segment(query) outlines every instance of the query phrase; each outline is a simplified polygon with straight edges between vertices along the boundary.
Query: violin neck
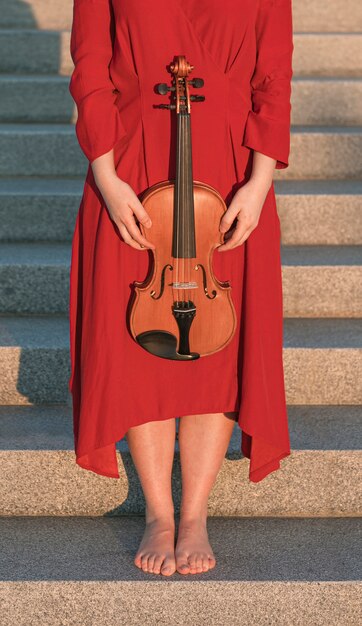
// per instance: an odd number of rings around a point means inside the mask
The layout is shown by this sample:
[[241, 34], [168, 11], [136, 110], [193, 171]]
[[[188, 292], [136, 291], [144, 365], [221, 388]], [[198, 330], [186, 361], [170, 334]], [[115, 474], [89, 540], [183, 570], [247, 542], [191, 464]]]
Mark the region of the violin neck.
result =
[[172, 257], [177, 258], [196, 258], [195, 224], [194, 211], [193, 178], [192, 155], [191, 130], [191, 118], [189, 112], [181, 112], [177, 114], [177, 135], [176, 158], [176, 175], [175, 182], [174, 203]]

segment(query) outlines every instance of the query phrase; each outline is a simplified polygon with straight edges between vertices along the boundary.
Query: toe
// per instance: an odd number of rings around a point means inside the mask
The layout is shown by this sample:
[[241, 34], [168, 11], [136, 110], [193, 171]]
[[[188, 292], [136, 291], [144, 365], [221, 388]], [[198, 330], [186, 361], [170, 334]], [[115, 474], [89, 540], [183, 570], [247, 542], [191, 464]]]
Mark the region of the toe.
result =
[[153, 570], [154, 573], [156, 574], [160, 574], [161, 568], [163, 561], [163, 556], [159, 555], [157, 555], [154, 561]]
[[181, 555], [177, 556], [177, 561], [176, 559], [177, 567], [177, 571], [182, 574], [186, 574], [190, 573], [190, 565], [188, 561], [187, 555], [183, 554], [185, 555]]
[[202, 571], [205, 572], [209, 570], [209, 560], [207, 556], [204, 556], [202, 560]]
[[141, 554], [136, 554], [135, 558], [134, 559], [134, 563], [137, 567], [141, 568]]
[[197, 554], [195, 559], [196, 571], [197, 573], [201, 573], [203, 570], [203, 562], [202, 555], [198, 554]]
[[190, 573], [194, 574], [197, 573], [196, 559], [196, 555], [194, 554], [193, 554], [189, 556], [190, 569]]
[[170, 557], [166, 557], [162, 565], [161, 570], [161, 574], [167, 576], [172, 575], [175, 571], [174, 561]]
[[209, 568], [211, 569], [215, 567], [216, 563], [216, 560], [214, 556], [213, 555], [209, 555], [208, 560], [209, 564]]
[[149, 556], [148, 563], [148, 572], [153, 573], [154, 573], [154, 565], [156, 557], [156, 554], [152, 554]]
[[147, 554], [145, 555], [143, 555], [141, 559], [141, 567], [144, 572], [148, 572], [148, 561], [149, 555]]

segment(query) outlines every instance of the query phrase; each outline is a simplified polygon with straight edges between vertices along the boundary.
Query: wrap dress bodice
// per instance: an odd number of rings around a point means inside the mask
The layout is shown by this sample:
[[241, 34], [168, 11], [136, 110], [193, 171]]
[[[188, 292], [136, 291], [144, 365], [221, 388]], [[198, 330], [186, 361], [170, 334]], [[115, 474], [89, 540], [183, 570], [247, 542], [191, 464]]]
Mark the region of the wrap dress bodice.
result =
[[230, 280], [239, 326], [231, 342], [223, 350], [192, 362], [173, 362], [148, 353], [133, 340], [126, 325], [132, 282], [145, 280], [149, 268], [150, 252], [137, 250], [126, 244], [110, 216], [93, 176], [91, 162], [113, 149], [115, 166], [118, 176], [129, 183], [138, 195], [157, 182], [175, 178], [175, 126], [172, 111], [154, 106], [170, 100], [154, 91], [159, 82], [171, 83], [168, 67], [176, 55], [184, 55], [194, 68], [190, 78], [202, 77], [204, 102], [191, 104], [193, 178], [215, 187], [228, 205], [236, 191], [250, 177], [254, 149], [276, 159], [276, 169], [287, 168], [290, 148], [290, 105], [293, 50], [291, 0], [87, 0], [74, 0], [71, 51], [74, 67], [68, 88], [77, 106], [76, 136], [89, 165], [73, 235], [70, 280], [70, 326], [71, 372], [68, 386], [73, 396], [73, 416], [76, 459], [79, 466], [105, 476], [119, 477], [115, 444], [132, 427], [148, 421], [199, 413], [237, 411], [242, 437], [242, 453], [250, 459], [249, 478], [255, 483], [280, 467], [280, 460], [290, 454], [283, 370], [283, 316], [280, 247], [280, 226], [273, 183], [267, 194], [257, 226], [241, 246], [213, 255], [213, 269], [218, 280]]

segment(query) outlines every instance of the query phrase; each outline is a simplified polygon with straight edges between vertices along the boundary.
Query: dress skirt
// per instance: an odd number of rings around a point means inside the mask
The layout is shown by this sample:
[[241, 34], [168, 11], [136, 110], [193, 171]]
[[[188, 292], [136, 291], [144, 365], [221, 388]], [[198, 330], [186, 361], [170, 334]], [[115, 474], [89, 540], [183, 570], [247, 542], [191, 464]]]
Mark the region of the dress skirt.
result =
[[174, 361], [158, 357], [144, 350], [130, 335], [127, 319], [135, 281], [143, 282], [148, 274], [153, 252], [136, 250], [123, 240], [94, 181], [91, 161], [113, 149], [117, 175], [128, 183], [139, 197], [150, 185], [175, 178], [175, 123], [173, 111], [153, 107], [169, 100], [154, 93], [156, 83], [171, 81], [167, 68], [177, 54], [183, 54], [194, 67], [191, 77], [203, 77], [205, 102], [192, 104], [191, 120], [194, 179], [215, 187], [228, 205], [236, 191], [250, 179], [254, 149], [276, 159], [276, 169], [287, 168], [289, 155], [292, 28], [290, 0], [229, 0], [211, 3], [206, 0], [167, 1], [75, 0], [71, 44], [74, 68], [69, 87], [78, 109], [76, 131], [79, 144], [89, 162], [73, 235], [70, 277], [70, 327], [71, 373], [68, 386], [72, 396], [76, 464], [103, 476], [120, 478], [115, 445], [130, 428], [151, 421], [191, 415], [236, 411], [242, 434], [241, 452], [249, 459], [249, 479], [256, 483], [281, 466], [279, 461], [290, 453], [283, 366], [283, 310], [280, 247], [280, 226], [273, 183], [265, 199], [258, 224], [243, 244], [227, 252], [213, 252], [213, 270], [217, 280], [230, 282], [238, 326], [231, 342], [219, 352], [191, 361]]

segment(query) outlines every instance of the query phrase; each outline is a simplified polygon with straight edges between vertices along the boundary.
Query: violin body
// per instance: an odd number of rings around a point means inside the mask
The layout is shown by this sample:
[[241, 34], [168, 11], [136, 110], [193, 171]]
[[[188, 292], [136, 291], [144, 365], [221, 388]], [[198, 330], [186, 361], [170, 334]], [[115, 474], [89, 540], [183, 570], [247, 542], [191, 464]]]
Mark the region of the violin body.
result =
[[[176, 178], [158, 183], [147, 189], [140, 199], [152, 221], [152, 226], [146, 229], [143, 225], [138, 224], [143, 236], [154, 244], [152, 267], [143, 283], [134, 281], [134, 298], [129, 311], [129, 325], [133, 338], [145, 349], [156, 356], [173, 360], [192, 360], [212, 354], [226, 347], [235, 333], [237, 322], [229, 281], [219, 281], [213, 272], [212, 259], [215, 248], [224, 241], [219, 229], [221, 219], [227, 208], [223, 199], [217, 190], [205, 183], [193, 180], [192, 169], [190, 106], [191, 99], [188, 92], [188, 83], [185, 79], [192, 68], [183, 57], [177, 57], [172, 67], [175, 76], [175, 88], [166, 88], [176, 92], [177, 105], [163, 105], [163, 108], [176, 108], [178, 113], [176, 160]], [[202, 79], [194, 79], [193, 86], [202, 86]], [[202, 96], [197, 96], [197, 101], [202, 101]]]
[[[179, 279], [183, 282], [197, 283], [197, 287], [188, 289], [197, 310], [189, 330], [189, 342], [191, 349], [201, 356], [209, 355], [222, 349], [232, 340], [236, 327], [236, 316], [231, 296], [231, 287], [228, 281], [220, 281], [215, 277], [212, 267], [213, 252], [217, 244], [216, 237], [219, 232], [219, 243], [223, 243], [223, 236], [219, 230], [219, 224], [226, 207], [222, 198], [218, 192], [207, 184], [194, 181], [194, 198], [197, 256], [187, 267], [187, 276], [183, 275], [181, 262], [179, 269]], [[171, 246], [165, 246], [164, 241], [172, 242], [174, 184], [170, 181], [166, 181], [149, 188], [142, 198], [142, 203], [152, 221], [152, 226], [146, 229], [141, 223], [140, 228], [143, 236], [153, 242], [157, 249], [151, 251], [153, 255], [153, 265], [144, 283], [135, 281], [135, 290], [136, 296], [130, 318], [131, 331], [135, 339], [143, 332], [161, 329], [170, 333], [175, 337], [179, 337], [179, 328], [175, 318], [171, 313], [175, 297], [171, 284], [176, 282], [175, 259], [171, 254]], [[151, 295], [158, 295], [164, 290], [161, 297], [154, 299]], [[162, 269], [166, 269], [162, 285]]]

